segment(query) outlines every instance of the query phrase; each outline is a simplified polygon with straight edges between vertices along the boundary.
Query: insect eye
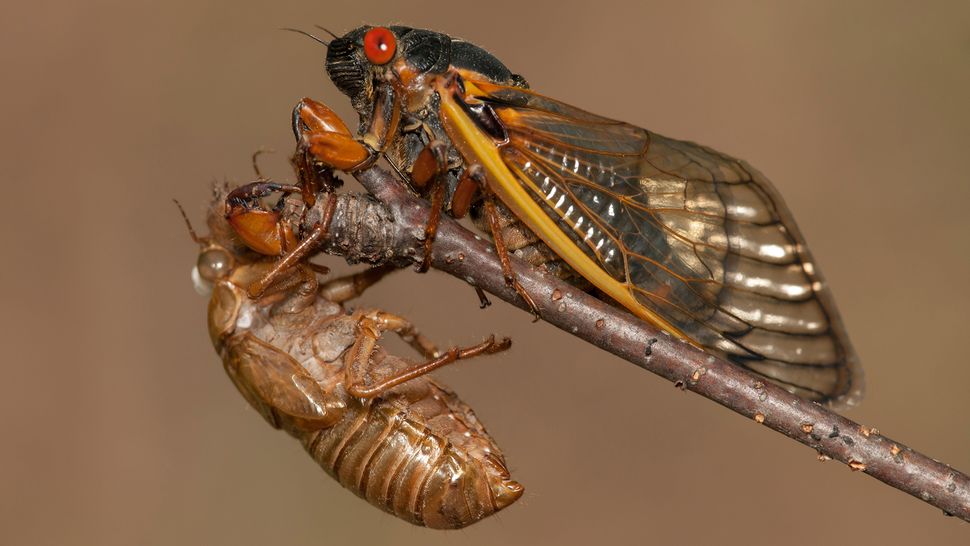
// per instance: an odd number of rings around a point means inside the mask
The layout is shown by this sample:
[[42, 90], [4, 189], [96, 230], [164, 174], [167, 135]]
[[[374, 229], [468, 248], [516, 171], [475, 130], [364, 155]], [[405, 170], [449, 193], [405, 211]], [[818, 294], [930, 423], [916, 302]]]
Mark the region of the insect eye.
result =
[[233, 266], [233, 261], [230, 255], [224, 250], [220, 248], [210, 248], [200, 254], [197, 263], [197, 271], [202, 280], [213, 283], [228, 276]]
[[365, 55], [372, 64], [379, 65], [383, 65], [389, 62], [394, 56], [396, 49], [396, 39], [392, 31], [384, 27], [374, 27], [367, 31], [363, 39]]

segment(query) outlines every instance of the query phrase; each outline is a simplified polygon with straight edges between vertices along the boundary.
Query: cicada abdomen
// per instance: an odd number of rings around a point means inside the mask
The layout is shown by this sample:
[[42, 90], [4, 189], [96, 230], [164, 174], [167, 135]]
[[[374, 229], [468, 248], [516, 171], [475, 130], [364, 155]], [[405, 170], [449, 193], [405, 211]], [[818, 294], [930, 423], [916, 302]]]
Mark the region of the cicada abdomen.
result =
[[[450, 390], [423, 375], [391, 387], [372, 398], [359, 398], [348, 393], [347, 366], [364, 366], [367, 378], [384, 377], [415, 367], [413, 362], [388, 354], [372, 343], [361, 352], [361, 322], [384, 325], [431, 353], [430, 345], [403, 319], [378, 311], [349, 313], [327, 295], [347, 295], [346, 285], [361, 287], [360, 279], [337, 280], [318, 288], [314, 274], [305, 265], [296, 268], [264, 297], [254, 301], [245, 292], [250, 283], [262, 277], [273, 264], [247, 261], [243, 251], [230, 252], [231, 243], [200, 239], [203, 248], [193, 277], [212, 288], [208, 319], [211, 337], [230, 377], [246, 400], [275, 428], [281, 428], [301, 441], [313, 458], [340, 483], [374, 505], [411, 523], [446, 530], [465, 527], [506, 507], [522, 495], [523, 487], [511, 479], [500, 450], [472, 411]], [[503, 349], [491, 340], [482, 345], [484, 354]], [[213, 225], [213, 234], [226, 233]]]

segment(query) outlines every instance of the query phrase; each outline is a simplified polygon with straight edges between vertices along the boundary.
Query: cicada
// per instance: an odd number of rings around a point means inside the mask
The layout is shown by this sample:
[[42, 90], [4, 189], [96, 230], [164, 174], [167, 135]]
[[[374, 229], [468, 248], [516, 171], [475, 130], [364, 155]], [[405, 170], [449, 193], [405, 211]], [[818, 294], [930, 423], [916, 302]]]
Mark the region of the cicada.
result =
[[[247, 287], [274, 265], [244, 247], [223, 215], [225, 192], [218, 193], [209, 216], [210, 237], [193, 237], [201, 246], [193, 277], [198, 287], [211, 294], [208, 312], [209, 334], [229, 376], [244, 397], [273, 427], [282, 429], [301, 441], [311, 456], [344, 486], [376, 506], [414, 524], [443, 529], [461, 528], [480, 520], [511, 504], [523, 494], [522, 486], [511, 479], [501, 452], [475, 415], [452, 391], [425, 375], [428, 371], [456, 360], [505, 350], [510, 342], [492, 337], [473, 347], [452, 349], [441, 353], [405, 319], [381, 310], [347, 311], [341, 304], [377, 281], [389, 270], [375, 269], [320, 285], [312, 268], [304, 262], [290, 269], [255, 300], [247, 296]], [[385, 331], [396, 332], [428, 360], [417, 363], [386, 353], [377, 343]]]
[[850, 405], [862, 396], [861, 371], [831, 294], [786, 204], [767, 178], [746, 162], [698, 144], [665, 137], [634, 125], [598, 116], [535, 92], [526, 81], [482, 48], [438, 32], [397, 26], [363, 26], [327, 43], [326, 70], [336, 87], [349, 97], [360, 119], [355, 136], [325, 106], [304, 99], [294, 116], [296, 130], [317, 162], [351, 172], [384, 157], [412, 189], [433, 202], [424, 242], [432, 244], [440, 210], [459, 218], [467, 213], [491, 236], [506, 266], [506, 279], [528, 302], [530, 297], [517, 287], [506, 257], [507, 250], [599, 294], [655, 326], [725, 358], [810, 400]]

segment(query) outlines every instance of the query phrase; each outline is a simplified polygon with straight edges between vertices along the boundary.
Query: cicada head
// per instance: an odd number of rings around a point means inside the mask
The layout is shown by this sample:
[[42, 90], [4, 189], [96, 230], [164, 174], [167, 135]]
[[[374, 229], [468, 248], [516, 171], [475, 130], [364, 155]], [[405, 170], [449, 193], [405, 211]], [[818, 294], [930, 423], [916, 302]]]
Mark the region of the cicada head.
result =
[[375, 90], [380, 84], [400, 81], [403, 74], [408, 80], [420, 75], [444, 73], [450, 65], [451, 38], [441, 33], [398, 26], [388, 27], [363, 26], [329, 42], [326, 69], [334, 84], [344, 93], [350, 97], [356, 109], [360, 112], [372, 104]]
[[[474, 44], [434, 31], [397, 26], [362, 26], [328, 43], [327, 71], [334, 84], [349, 97], [359, 116], [358, 138], [372, 150], [381, 154], [402, 174], [411, 174], [421, 152], [433, 141], [451, 143], [441, 121], [439, 91], [443, 82], [460, 83], [463, 76], [502, 85], [524, 88], [529, 86], [522, 77], [514, 74], [497, 58]], [[448, 164], [453, 167], [461, 163], [457, 150], [449, 147]], [[453, 172], [448, 178], [446, 195], [453, 195], [458, 178]], [[487, 111], [480, 116], [488, 118]]]
[[400, 95], [406, 110], [417, 111], [426, 106], [425, 98], [430, 95], [429, 77], [440, 76], [455, 68], [473, 71], [486, 79], [499, 83], [513, 83], [525, 87], [524, 79], [512, 73], [501, 61], [480, 47], [438, 32], [399, 26], [363, 26], [329, 42], [326, 69], [334, 84], [351, 99], [353, 105], [364, 120], [372, 116], [378, 89], [383, 85], [392, 85]]

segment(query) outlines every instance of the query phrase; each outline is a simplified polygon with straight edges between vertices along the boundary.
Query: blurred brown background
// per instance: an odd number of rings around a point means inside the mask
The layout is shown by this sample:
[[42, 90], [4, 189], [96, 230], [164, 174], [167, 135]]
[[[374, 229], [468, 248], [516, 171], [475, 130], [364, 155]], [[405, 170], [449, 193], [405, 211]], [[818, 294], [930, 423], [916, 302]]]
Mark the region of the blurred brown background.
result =
[[[443, 533], [412, 527], [365, 504], [324, 475], [292, 439], [268, 428], [229, 383], [205, 333], [203, 300], [192, 291], [188, 274], [196, 254], [170, 198], [178, 197], [199, 225], [212, 179], [251, 180], [249, 153], [261, 146], [290, 150], [289, 109], [304, 94], [326, 101], [353, 122], [348, 103], [325, 78], [322, 47], [278, 27], [320, 24], [342, 33], [362, 23], [401, 23], [444, 31], [487, 47], [542, 93], [676, 137], [693, 139], [747, 159], [772, 178], [788, 200], [831, 284], [867, 373], [868, 399], [849, 416], [965, 471], [970, 471], [968, 331], [970, 324], [970, 7], [967, 3], [843, 2], [757, 3], [443, 2], [408, 1], [247, 3], [233, 2], [40, 2], [7, 8], [0, 30], [2, 74], [3, 279], [3, 434], [0, 467], [0, 543], [7, 544], [501, 544], [787, 543], [966, 544], [968, 526], [838, 463], [818, 463], [814, 452], [549, 327], [501, 303], [479, 312], [468, 287], [444, 275], [399, 274], [363, 300], [410, 317], [441, 344], [474, 341], [490, 331], [515, 337], [511, 353], [458, 366], [441, 374], [476, 410], [502, 445], [527, 496], [514, 507], [463, 532]], [[287, 178], [286, 152], [265, 158], [264, 171]]]

